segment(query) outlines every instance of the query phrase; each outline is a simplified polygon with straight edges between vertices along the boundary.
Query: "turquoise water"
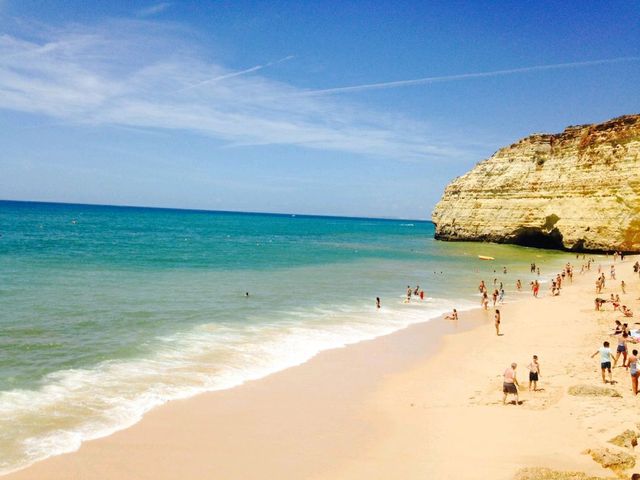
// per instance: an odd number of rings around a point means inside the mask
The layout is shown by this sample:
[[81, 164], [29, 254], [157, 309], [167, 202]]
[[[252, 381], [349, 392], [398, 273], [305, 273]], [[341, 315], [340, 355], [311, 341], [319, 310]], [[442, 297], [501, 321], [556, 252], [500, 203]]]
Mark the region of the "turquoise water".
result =
[[[1, 474], [54, 454], [77, 449], [83, 440], [99, 437], [137, 422], [146, 411], [169, 400], [233, 386], [303, 362], [320, 351], [371, 338], [441, 315], [455, 306], [460, 310], [478, 305], [477, 288], [478, 279], [505, 281], [508, 301], [518, 297], [513, 288], [517, 277], [527, 284], [529, 262], [535, 261], [551, 273], [571, 257], [566, 254], [520, 247], [434, 241], [431, 222], [233, 213], [12, 202], [0, 202], [0, 469]], [[403, 303], [406, 286], [419, 284], [426, 292], [426, 300]], [[495, 256], [496, 262], [478, 261], [477, 254]], [[375, 309], [375, 296], [382, 298], [383, 309]]]

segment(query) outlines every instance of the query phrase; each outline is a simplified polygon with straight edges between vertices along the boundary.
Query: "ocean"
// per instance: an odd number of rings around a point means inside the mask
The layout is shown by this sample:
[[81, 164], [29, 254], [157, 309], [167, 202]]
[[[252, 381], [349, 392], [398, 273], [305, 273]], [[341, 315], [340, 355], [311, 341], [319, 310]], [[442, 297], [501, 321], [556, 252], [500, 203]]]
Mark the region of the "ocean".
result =
[[[433, 239], [434, 225], [426, 221], [221, 212], [0, 201], [0, 473], [7, 473], [49, 456], [78, 449], [83, 440], [101, 437], [136, 423], [147, 410], [171, 400], [234, 386], [304, 362], [321, 351], [384, 335], [413, 324], [438, 318], [455, 307], [462, 310], [479, 306], [478, 280], [504, 282], [507, 302], [528, 294], [529, 263], [535, 260], [545, 274], [555, 272], [574, 257], [568, 253], [505, 245], [439, 242]], [[407, 285], [421, 285], [426, 298], [405, 303]], [[523, 280], [524, 292], [515, 292], [516, 279]], [[495, 256], [495, 261], [480, 261], [477, 255]], [[375, 298], [380, 296], [383, 308], [376, 309]]]

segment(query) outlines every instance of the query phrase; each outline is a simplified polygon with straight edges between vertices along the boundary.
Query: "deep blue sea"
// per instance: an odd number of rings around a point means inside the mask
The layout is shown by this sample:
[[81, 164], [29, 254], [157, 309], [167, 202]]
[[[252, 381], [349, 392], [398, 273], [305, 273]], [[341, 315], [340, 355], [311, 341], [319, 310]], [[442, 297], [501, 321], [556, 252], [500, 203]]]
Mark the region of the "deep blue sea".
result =
[[[479, 279], [504, 281], [508, 302], [516, 298], [515, 281], [520, 278], [526, 286], [530, 279], [529, 262], [536, 261], [545, 270], [559, 268], [570, 256], [564, 253], [511, 246], [433, 241], [434, 225], [421, 221], [258, 214], [0, 201], [0, 473], [7, 472], [51, 455], [77, 449], [83, 440], [100, 437], [135, 423], [148, 410], [167, 401], [234, 386], [308, 360], [318, 352], [393, 332], [410, 324], [435, 318], [455, 307], [462, 309], [478, 306], [477, 286]], [[407, 284], [425, 289], [425, 299], [404, 303]], [[478, 254], [496, 257], [495, 262], [478, 261]], [[382, 309], [375, 309], [376, 295], [382, 299]]]

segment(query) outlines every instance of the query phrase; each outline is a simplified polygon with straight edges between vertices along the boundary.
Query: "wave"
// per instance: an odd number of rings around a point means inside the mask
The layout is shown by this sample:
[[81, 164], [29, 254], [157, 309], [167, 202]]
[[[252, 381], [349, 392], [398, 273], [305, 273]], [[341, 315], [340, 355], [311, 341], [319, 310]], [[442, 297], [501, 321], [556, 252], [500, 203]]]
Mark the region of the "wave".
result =
[[288, 320], [238, 325], [204, 324], [185, 332], [155, 339], [157, 346], [153, 354], [144, 358], [105, 361], [90, 369], [73, 369], [54, 372], [44, 377], [38, 390], [17, 389], [0, 393], [0, 443], [7, 455], [0, 459], [0, 474], [9, 473], [51, 456], [77, 450], [84, 441], [103, 437], [135, 424], [150, 410], [169, 401], [193, 396], [205, 392], [231, 388], [305, 362], [320, 352], [388, 334], [414, 324], [438, 317], [455, 307], [459, 310], [474, 308], [476, 304], [429, 298], [425, 301], [409, 305], [384, 307], [376, 312], [370, 305], [342, 305], [330, 310], [322, 309], [288, 312]]

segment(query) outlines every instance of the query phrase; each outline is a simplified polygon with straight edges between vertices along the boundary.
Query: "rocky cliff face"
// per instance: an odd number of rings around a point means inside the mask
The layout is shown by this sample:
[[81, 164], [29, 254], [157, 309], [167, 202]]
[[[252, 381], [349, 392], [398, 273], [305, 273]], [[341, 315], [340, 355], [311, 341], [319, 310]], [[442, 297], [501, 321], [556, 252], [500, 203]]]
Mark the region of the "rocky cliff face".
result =
[[640, 115], [626, 115], [600, 124], [572, 126], [559, 134], [534, 134], [500, 150], [467, 173], [451, 182], [432, 214], [437, 239], [485, 241], [584, 251], [608, 251], [616, 249], [628, 252], [640, 252]]

